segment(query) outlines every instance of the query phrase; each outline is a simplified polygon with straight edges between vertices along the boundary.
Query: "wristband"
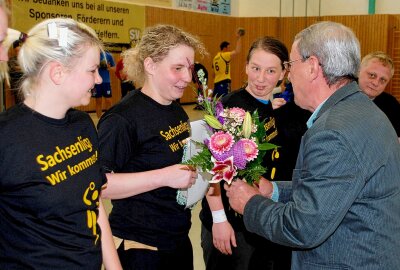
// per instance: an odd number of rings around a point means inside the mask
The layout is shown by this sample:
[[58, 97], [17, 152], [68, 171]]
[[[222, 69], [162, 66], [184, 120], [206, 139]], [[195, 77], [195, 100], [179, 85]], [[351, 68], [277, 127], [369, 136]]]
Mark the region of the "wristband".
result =
[[271, 196], [271, 200], [275, 202], [278, 202], [279, 198], [279, 190], [277, 184], [274, 182], [272, 182], [273, 187], [273, 191]]
[[211, 210], [213, 221], [213, 223], [221, 223], [227, 221], [227, 219], [224, 209], [220, 209], [222, 210], [212, 211]]

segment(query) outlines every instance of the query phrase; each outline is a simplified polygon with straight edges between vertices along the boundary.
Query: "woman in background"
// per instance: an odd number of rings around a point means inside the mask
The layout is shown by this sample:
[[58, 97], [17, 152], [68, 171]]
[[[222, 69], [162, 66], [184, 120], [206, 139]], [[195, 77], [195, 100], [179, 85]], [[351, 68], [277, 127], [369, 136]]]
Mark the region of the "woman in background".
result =
[[[201, 236], [205, 262], [207, 270], [235, 269], [239, 270], [250, 269], [290, 269], [290, 249], [273, 244], [254, 234], [247, 231], [244, 226], [242, 216], [238, 215], [230, 206], [224, 190], [219, 184], [212, 184], [213, 194], [209, 193], [203, 201], [200, 216], [202, 223], [202, 229]], [[252, 44], [247, 55], [246, 72], [248, 77], [247, 84], [242, 88], [225, 96], [222, 100], [224, 107], [239, 107], [247, 111], [253, 112], [257, 110], [260, 120], [265, 121], [266, 141], [282, 146], [283, 142], [279, 140], [280, 136], [275, 118], [273, 105], [270, 100], [272, 92], [285, 75], [284, 61], [288, 61], [288, 50], [282, 42], [274, 38], [266, 36], [258, 39]], [[262, 176], [267, 179], [280, 179], [280, 163], [285, 161], [285, 157], [280, 154], [281, 147], [266, 153], [264, 157], [264, 164], [267, 168], [267, 172]], [[256, 250], [263, 248], [261, 257], [255, 257]]]

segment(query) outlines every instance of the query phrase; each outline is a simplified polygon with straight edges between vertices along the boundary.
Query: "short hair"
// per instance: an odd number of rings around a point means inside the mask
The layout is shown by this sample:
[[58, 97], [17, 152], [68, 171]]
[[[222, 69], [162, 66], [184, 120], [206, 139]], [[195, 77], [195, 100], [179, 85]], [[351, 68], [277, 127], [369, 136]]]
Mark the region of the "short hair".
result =
[[[93, 29], [84, 24], [71, 19], [63, 18], [56, 18], [42, 21], [33, 27], [27, 34], [28, 36], [21, 46], [18, 58], [19, 63], [24, 74], [21, 89], [25, 97], [29, 94], [31, 89], [37, 82], [38, 77], [45, 66], [51, 61], [58, 61], [68, 68], [72, 68], [77, 62], [71, 60], [79, 59], [87, 51], [88, 47], [96, 47], [103, 51], [103, 43], [98, 39], [97, 35]], [[58, 33], [62, 27], [67, 29], [67, 35], [65, 43], [60, 45], [59, 38], [50, 38], [48, 31], [49, 25], [55, 23]]]
[[393, 60], [392, 59], [389, 55], [384, 52], [380, 51], [374, 51], [376, 52], [372, 52], [363, 57], [362, 61], [361, 62], [361, 66], [366, 66], [371, 60], [375, 59], [379, 61], [383, 66], [388, 67], [390, 68], [391, 72], [391, 77], [393, 77], [395, 71], [394, 66]]
[[220, 49], [221, 51], [226, 48], [230, 45], [230, 43], [226, 41], [223, 41], [220, 45]]
[[255, 49], [261, 49], [278, 57], [281, 61], [281, 64], [283, 70], [284, 68], [283, 62], [290, 60], [289, 59], [289, 55], [287, 47], [279, 40], [273, 37], [268, 36], [264, 36], [254, 41], [251, 46], [248, 52], [247, 59], [247, 63], [249, 62], [252, 55]]
[[202, 42], [195, 36], [175, 26], [162, 24], [146, 28], [140, 41], [134, 48], [129, 49], [122, 53], [124, 67], [124, 71], [126, 72], [128, 79], [133, 81], [139, 85], [142, 85], [145, 79], [144, 61], [148, 56], [155, 62], [161, 62], [168, 54], [170, 50], [180, 45], [185, 45], [192, 48], [202, 56], [207, 55], [207, 52]]
[[357, 77], [360, 64], [360, 46], [357, 38], [351, 29], [339, 23], [326, 21], [313, 24], [296, 35], [295, 39], [299, 53], [304, 60], [312, 56], [317, 57], [323, 70], [323, 73], [328, 85], [332, 85], [345, 78], [355, 80]]

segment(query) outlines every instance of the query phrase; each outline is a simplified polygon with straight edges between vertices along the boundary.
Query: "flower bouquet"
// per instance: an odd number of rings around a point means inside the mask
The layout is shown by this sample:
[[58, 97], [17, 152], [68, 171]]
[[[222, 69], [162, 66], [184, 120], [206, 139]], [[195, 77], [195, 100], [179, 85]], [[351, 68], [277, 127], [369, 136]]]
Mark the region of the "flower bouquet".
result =
[[257, 182], [262, 174], [266, 173], [266, 168], [261, 165], [266, 151], [278, 147], [265, 141], [266, 134], [263, 122], [259, 120], [257, 111], [251, 113], [240, 108], [224, 108], [219, 98], [211, 98], [206, 95], [206, 89], [203, 89], [203, 94], [199, 96], [199, 103], [203, 106], [205, 113], [204, 119], [207, 128], [210, 132], [210, 137], [202, 142], [194, 142], [200, 148], [199, 152], [184, 162], [184, 164], [200, 168], [202, 171], [211, 173], [212, 177], [209, 183], [217, 183], [223, 180], [230, 184], [235, 177], [244, 179], [250, 184]]

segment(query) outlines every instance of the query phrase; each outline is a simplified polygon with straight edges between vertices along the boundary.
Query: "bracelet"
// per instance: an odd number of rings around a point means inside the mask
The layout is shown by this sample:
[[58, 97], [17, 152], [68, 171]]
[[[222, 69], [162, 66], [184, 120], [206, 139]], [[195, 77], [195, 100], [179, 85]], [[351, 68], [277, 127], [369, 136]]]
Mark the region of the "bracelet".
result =
[[275, 202], [278, 202], [279, 198], [279, 190], [277, 184], [274, 182], [272, 182], [273, 187], [273, 191], [271, 196], [271, 200]]
[[222, 210], [212, 211], [211, 210], [213, 221], [213, 223], [221, 223], [227, 221], [227, 219], [224, 209], [220, 209]]

